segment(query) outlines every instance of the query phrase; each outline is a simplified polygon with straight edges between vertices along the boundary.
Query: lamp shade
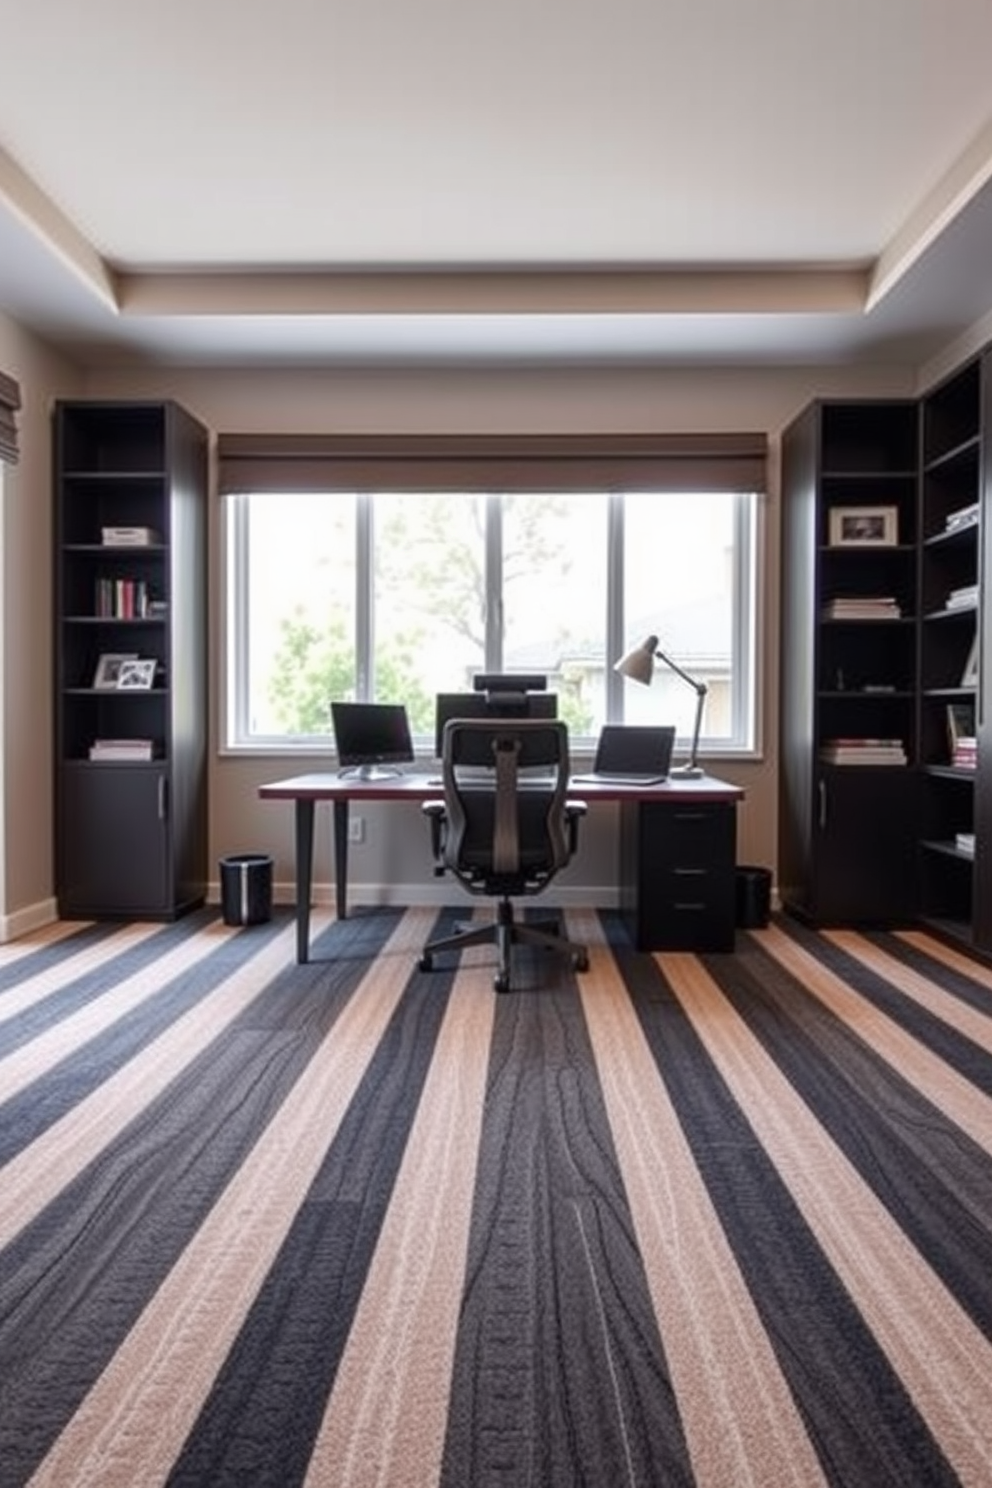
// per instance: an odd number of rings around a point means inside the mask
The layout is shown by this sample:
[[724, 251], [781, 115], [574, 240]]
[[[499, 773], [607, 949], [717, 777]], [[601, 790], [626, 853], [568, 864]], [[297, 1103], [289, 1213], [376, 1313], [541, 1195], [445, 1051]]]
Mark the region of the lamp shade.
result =
[[650, 684], [653, 678], [654, 664], [659, 642], [658, 637], [650, 634], [645, 640], [632, 648], [613, 665], [615, 671], [633, 680], [646, 685]]

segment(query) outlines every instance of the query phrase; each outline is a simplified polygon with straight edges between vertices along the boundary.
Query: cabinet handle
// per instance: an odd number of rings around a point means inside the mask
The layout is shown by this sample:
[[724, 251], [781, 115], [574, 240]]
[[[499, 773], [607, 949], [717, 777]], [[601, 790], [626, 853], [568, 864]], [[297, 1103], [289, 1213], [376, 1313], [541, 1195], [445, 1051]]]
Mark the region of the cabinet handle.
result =
[[164, 776], [160, 776], [158, 782], [158, 814], [159, 820], [164, 822], [167, 818], [167, 782]]
[[827, 819], [827, 793], [825, 780], [821, 779], [818, 783], [819, 807], [819, 825], [821, 830], [826, 829]]

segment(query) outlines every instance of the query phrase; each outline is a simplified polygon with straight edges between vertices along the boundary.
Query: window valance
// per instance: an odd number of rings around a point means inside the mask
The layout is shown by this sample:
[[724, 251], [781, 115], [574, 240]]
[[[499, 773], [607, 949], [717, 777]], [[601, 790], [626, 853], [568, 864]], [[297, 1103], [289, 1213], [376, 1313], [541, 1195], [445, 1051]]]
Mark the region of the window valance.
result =
[[218, 436], [219, 493], [340, 490], [359, 491], [579, 491], [583, 490], [732, 491], [764, 492], [766, 479], [767, 437], [762, 433], [722, 433], [613, 436], [366, 436], [230, 434]]
[[0, 459], [12, 464], [18, 461], [18, 441], [15, 415], [21, 404], [19, 385], [15, 380], [0, 372]]

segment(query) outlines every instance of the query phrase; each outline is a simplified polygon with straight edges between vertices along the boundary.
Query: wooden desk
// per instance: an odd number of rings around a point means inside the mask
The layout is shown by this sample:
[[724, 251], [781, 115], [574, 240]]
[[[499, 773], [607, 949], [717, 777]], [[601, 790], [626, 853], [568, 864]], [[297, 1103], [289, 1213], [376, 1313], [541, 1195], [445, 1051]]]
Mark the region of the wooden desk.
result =
[[[638, 949], [733, 949], [735, 908], [736, 804], [744, 793], [740, 788], [709, 777], [688, 780], [672, 779], [659, 786], [639, 787], [577, 782], [573, 794], [593, 807], [598, 803], [621, 803], [620, 903]], [[258, 792], [261, 799], [293, 801], [295, 812], [297, 962], [308, 962], [312, 887], [315, 804], [332, 803], [337, 918], [347, 915], [348, 825], [351, 801], [422, 801], [442, 796], [436, 777], [423, 773], [372, 781], [325, 772], [300, 775], [262, 785]]]

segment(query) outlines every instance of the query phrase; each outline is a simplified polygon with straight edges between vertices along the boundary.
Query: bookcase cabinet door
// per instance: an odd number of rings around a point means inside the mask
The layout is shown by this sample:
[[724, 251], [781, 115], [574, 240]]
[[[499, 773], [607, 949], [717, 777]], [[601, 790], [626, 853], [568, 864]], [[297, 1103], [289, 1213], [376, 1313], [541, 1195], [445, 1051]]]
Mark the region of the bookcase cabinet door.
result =
[[112, 765], [88, 764], [64, 771], [60, 818], [62, 877], [59, 896], [59, 912], [66, 917], [159, 916], [171, 909], [169, 858], [168, 785], [164, 769], [130, 764]]
[[917, 817], [914, 773], [883, 768], [846, 766], [824, 771], [817, 782], [811, 914], [821, 924], [909, 923], [915, 918]]

